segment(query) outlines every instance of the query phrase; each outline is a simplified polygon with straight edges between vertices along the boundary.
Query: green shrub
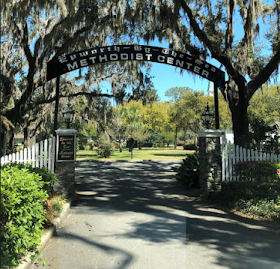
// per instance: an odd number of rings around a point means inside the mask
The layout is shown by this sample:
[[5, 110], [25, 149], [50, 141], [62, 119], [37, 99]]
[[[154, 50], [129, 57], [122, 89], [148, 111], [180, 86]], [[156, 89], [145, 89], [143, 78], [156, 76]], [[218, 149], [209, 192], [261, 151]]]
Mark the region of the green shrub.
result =
[[182, 140], [178, 140], [177, 142], [177, 146], [183, 146], [184, 145], [184, 141]]
[[194, 144], [185, 144], [183, 147], [184, 150], [197, 150], [197, 146]]
[[179, 182], [188, 187], [200, 187], [199, 180], [199, 169], [198, 171], [199, 165], [199, 157], [197, 153], [193, 153], [195, 154], [188, 154], [181, 165], [177, 170], [176, 178]]
[[84, 150], [90, 150], [91, 148], [91, 146], [89, 145], [85, 145], [84, 148]]
[[92, 150], [94, 146], [94, 142], [93, 141], [89, 141], [88, 143], [87, 141], [87, 146], [89, 146], [89, 149]]
[[97, 154], [99, 158], [106, 158], [110, 157], [114, 150], [113, 149], [112, 144], [108, 143], [104, 143], [106, 144], [102, 144], [98, 149], [96, 149]]
[[24, 145], [22, 144], [16, 146], [16, 151], [18, 152], [24, 149]]
[[280, 219], [280, 185], [272, 186], [266, 183], [265, 185], [261, 184], [258, 185], [254, 183], [249, 181], [244, 181], [240, 182], [234, 181], [236, 182], [225, 182], [222, 187], [222, 190], [218, 192], [210, 192], [200, 198], [205, 199], [209, 202], [230, 211], [238, 211], [246, 214], [251, 216], [278, 220]]
[[253, 181], [257, 184], [266, 183], [280, 183], [280, 165], [279, 163], [263, 160], [265, 161], [254, 161], [240, 162], [234, 165], [235, 171], [235, 175], [240, 177], [240, 180], [247, 181]]
[[44, 183], [40, 175], [31, 172], [24, 168], [20, 169], [15, 166], [7, 166], [2, 168], [1, 169], [1, 269], [10, 268], [17, 265], [20, 259], [30, 251], [35, 251], [40, 242], [41, 236], [43, 231], [43, 227], [46, 217], [45, 203], [48, 197], [47, 192], [43, 189]]
[[82, 136], [84, 135], [79, 135], [77, 138], [77, 150], [84, 150], [86, 145], [87, 145], [88, 141], [87, 143], [87, 137]]
[[17, 167], [20, 169], [26, 169], [30, 171], [32, 173], [36, 173], [40, 175], [41, 177], [41, 179], [39, 180], [43, 181], [43, 189], [47, 191], [49, 194], [53, 191], [53, 187], [54, 183], [58, 180], [56, 174], [49, 171], [47, 168], [43, 167], [42, 168], [36, 167], [32, 167], [32, 165], [31, 164], [17, 163], [9, 163], [2, 167]]
[[280, 197], [279, 195], [276, 199], [266, 198], [258, 199], [260, 198], [253, 198], [248, 200], [244, 199], [240, 199], [236, 204], [235, 207], [242, 212], [250, 215], [262, 217], [275, 219], [279, 219], [280, 217]]
[[54, 210], [58, 213], [60, 213], [64, 205], [67, 201], [67, 199], [66, 194], [62, 194], [64, 195], [54, 197], [52, 200], [52, 206]]

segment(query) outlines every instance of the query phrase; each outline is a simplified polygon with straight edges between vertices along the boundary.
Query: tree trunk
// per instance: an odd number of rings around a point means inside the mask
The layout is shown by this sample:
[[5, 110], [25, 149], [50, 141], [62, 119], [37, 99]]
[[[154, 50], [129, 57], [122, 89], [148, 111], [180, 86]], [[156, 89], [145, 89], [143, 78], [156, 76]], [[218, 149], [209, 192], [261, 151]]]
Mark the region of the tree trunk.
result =
[[7, 131], [6, 131], [2, 133], [1, 139], [2, 139], [1, 141], [2, 143], [0, 148], [2, 148], [1, 156], [5, 156], [6, 154], [7, 137]]
[[232, 106], [231, 108], [232, 118], [234, 137], [234, 143], [239, 146], [245, 147], [246, 148], [250, 148], [250, 138], [249, 127], [248, 112], [247, 107], [248, 109], [248, 103], [246, 102], [239, 102], [236, 106]]
[[26, 126], [24, 129], [24, 148], [27, 148], [28, 146], [28, 129]]
[[28, 127], [25, 127], [24, 130], [24, 147], [26, 147], [26, 148], [31, 146], [36, 143], [36, 136], [31, 136], [30, 132]]
[[120, 135], [119, 138], [119, 151], [122, 152], [122, 141]]
[[176, 126], [175, 132], [174, 145], [174, 149], [177, 149], [177, 139], [178, 133], [178, 129]]
[[196, 135], [194, 139], [195, 151], [198, 152], [198, 138]]
[[15, 146], [14, 131], [10, 131], [9, 140], [8, 148], [10, 152], [13, 152], [15, 147]]
[[183, 133], [184, 131], [184, 144], [186, 144], [186, 137], [187, 131], [184, 129]]

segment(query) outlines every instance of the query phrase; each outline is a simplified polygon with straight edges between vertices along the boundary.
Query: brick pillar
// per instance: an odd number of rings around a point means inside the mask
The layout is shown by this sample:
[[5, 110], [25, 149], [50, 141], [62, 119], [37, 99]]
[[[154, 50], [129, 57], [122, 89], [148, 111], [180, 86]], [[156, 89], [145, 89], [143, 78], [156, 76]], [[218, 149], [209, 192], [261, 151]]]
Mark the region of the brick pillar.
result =
[[54, 190], [60, 192], [66, 192], [69, 197], [73, 197], [75, 191], [74, 187], [75, 175], [75, 163], [74, 161], [70, 162], [57, 162], [56, 165], [55, 172], [58, 178], [58, 180], [54, 185]]
[[222, 172], [221, 152], [220, 137], [224, 136], [224, 132], [219, 130], [203, 130], [198, 132], [199, 142], [199, 170], [200, 184], [203, 191], [207, 192], [212, 191], [216, 191], [221, 189], [221, 176]]
[[60, 192], [65, 192], [69, 197], [73, 197], [75, 192], [74, 186], [75, 176], [75, 169], [76, 147], [76, 137], [77, 131], [73, 129], [60, 129], [56, 130], [57, 135], [56, 140], [57, 140], [56, 147], [56, 157], [55, 172], [59, 180], [54, 184], [54, 190]]

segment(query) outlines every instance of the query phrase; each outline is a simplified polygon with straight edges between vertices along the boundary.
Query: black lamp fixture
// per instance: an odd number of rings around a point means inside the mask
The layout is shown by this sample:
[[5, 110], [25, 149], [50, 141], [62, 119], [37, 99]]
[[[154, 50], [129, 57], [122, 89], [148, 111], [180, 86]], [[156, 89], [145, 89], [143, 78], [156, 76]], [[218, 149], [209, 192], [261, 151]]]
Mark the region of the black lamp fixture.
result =
[[73, 110], [69, 100], [68, 101], [67, 108], [66, 106], [62, 113], [65, 121], [67, 125], [67, 127], [69, 130], [70, 124], [73, 120], [74, 114], [75, 112]]
[[204, 118], [204, 123], [207, 129], [209, 129], [212, 119], [210, 118], [214, 116], [214, 114], [210, 112], [209, 106], [208, 102], [206, 108], [206, 109], [202, 115]]

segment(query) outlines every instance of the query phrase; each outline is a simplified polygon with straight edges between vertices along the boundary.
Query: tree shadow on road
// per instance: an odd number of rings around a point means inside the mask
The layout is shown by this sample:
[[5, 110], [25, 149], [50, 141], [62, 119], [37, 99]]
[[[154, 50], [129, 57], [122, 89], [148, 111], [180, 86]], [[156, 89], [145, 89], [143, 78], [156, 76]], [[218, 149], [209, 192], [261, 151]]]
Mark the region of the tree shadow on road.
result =
[[146, 213], [149, 221], [139, 222], [131, 222], [134, 230], [118, 236], [129, 238], [139, 238], [155, 243], [167, 243], [173, 240], [178, 240], [186, 244], [198, 244], [208, 250], [215, 249], [219, 253], [212, 262], [218, 266], [234, 269], [247, 268], [280, 268], [279, 250], [280, 246], [280, 234], [270, 230], [266, 227], [262, 226], [259, 222], [214, 209], [203, 203], [198, 198], [200, 194], [199, 190], [186, 190], [179, 186], [174, 178], [174, 173], [171, 167], [179, 164], [171, 162], [142, 162], [126, 163], [110, 162], [104, 163], [100, 162], [92, 163], [78, 163], [76, 169], [76, 206], [81, 214], [95, 210], [107, 209], [114, 211], [128, 211]]

